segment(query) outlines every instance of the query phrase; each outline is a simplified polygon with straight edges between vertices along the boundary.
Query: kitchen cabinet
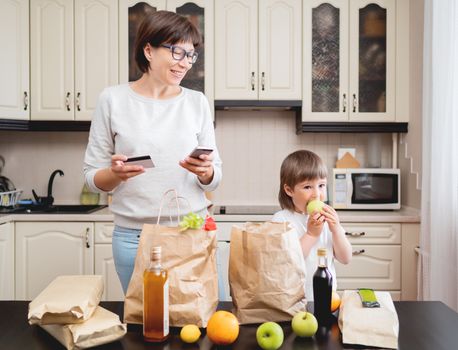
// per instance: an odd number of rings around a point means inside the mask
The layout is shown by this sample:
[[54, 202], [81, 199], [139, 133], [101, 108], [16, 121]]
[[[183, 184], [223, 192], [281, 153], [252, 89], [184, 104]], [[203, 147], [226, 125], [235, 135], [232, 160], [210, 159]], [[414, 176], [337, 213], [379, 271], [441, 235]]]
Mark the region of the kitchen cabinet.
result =
[[2, 280], [0, 284], [0, 300], [14, 300], [15, 296], [14, 287], [14, 223], [4, 223], [0, 225], [0, 275]]
[[302, 6], [300, 0], [217, 0], [215, 6], [215, 100], [302, 100], [301, 42], [302, 22], [301, 16]]
[[95, 234], [94, 271], [96, 275], [102, 275], [104, 282], [104, 293], [102, 297], [103, 301], [124, 301], [124, 294], [115, 268], [112, 250], [112, 235], [114, 227], [114, 223], [110, 222], [97, 222], [95, 225]]
[[408, 122], [408, 88], [403, 81], [409, 81], [408, 56], [408, 34], [409, 0], [313, 0], [304, 2], [303, 15], [304, 27], [304, 37], [303, 41], [304, 51], [303, 65], [304, 69], [302, 121], [339, 122], [349, 121], [360, 122]]
[[363, 287], [378, 290], [390, 291], [394, 300], [416, 300], [416, 271], [415, 248], [418, 243], [419, 224], [381, 223], [343, 223], [348, 239], [352, 245], [353, 255], [352, 261], [347, 265], [342, 265], [336, 259], [335, 264], [339, 290], [355, 289]]
[[213, 33], [214, 29], [213, 20], [213, 0], [195, 0], [191, 1], [183, 0], [147, 0], [143, 1], [133, 0], [120, 0], [120, 17], [119, 21], [120, 35], [119, 56], [120, 60], [119, 73], [121, 83], [125, 83], [139, 79], [142, 75], [141, 71], [137, 68], [134, 57], [134, 44], [136, 33], [141, 22], [147, 13], [162, 10], [166, 10], [174, 12], [186, 17], [199, 28], [203, 36], [203, 45], [196, 50], [199, 54], [198, 59], [182, 81], [181, 86], [203, 92], [207, 97], [212, 108], [213, 104], [214, 94], [213, 72], [214, 68], [213, 58], [214, 56]]
[[92, 222], [16, 222], [15, 227], [15, 268], [16, 278], [15, 283], [16, 293], [15, 298], [21, 300], [30, 300], [34, 298], [56, 277], [60, 275], [72, 275], [93, 274], [94, 264], [94, 231]]
[[29, 0], [10, 0], [0, 2], [0, 45], [1, 49], [0, 62], [0, 118], [11, 119], [29, 119], [29, 43]]
[[90, 120], [99, 95], [103, 88], [118, 83], [118, 8], [117, 1], [103, 0], [31, 0], [30, 5], [31, 61], [31, 120]]

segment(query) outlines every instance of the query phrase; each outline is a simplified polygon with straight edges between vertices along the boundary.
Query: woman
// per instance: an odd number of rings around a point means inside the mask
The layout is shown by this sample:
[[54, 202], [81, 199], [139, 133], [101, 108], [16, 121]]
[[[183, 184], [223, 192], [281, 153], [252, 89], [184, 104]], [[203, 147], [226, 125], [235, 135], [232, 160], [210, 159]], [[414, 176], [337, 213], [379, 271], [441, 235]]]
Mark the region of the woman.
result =
[[[222, 178], [221, 163], [215, 141], [213, 125], [208, 101], [202, 93], [184, 88], [178, 85], [198, 58], [195, 50], [201, 42], [201, 36], [196, 27], [185, 18], [171, 12], [159, 11], [147, 15], [138, 30], [135, 47], [136, 63], [143, 74], [140, 79], [132, 83], [107, 88], [101, 93], [91, 126], [88, 145], [86, 150], [84, 170], [86, 182], [93, 191], [113, 191], [111, 210], [114, 214], [113, 253], [116, 269], [125, 294], [133, 271], [141, 229], [144, 223], [156, 223], [161, 199], [167, 189], [174, 189], [189, 201], [191, 208], [184, 205], [179, 214], [183, 215], [191, 210], [203, 216], [206, 212], [207, 203], [204, 192], [215, 190]], [[150, 155], [155, 167], [146, 169], [142, 166], [125, 163], [127, 157]], [[197, 145], [213, 149], [211, 155], [202, 155], [197, 159], [188, 156]]]

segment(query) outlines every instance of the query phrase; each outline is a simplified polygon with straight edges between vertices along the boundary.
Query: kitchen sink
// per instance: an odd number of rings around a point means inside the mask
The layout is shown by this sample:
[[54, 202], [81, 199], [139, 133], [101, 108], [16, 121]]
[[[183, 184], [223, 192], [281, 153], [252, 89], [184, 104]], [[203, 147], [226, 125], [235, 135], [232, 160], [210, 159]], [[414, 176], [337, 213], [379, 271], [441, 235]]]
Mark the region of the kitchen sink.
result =
[[86, 214], [91, 213], [103, 208], [107, 207], [107, 205], [53, 205], [49, 207], [45, 207], [36, 205], [24, 205], [23, 208], [25, 213], [35, 213], [58, 214]]

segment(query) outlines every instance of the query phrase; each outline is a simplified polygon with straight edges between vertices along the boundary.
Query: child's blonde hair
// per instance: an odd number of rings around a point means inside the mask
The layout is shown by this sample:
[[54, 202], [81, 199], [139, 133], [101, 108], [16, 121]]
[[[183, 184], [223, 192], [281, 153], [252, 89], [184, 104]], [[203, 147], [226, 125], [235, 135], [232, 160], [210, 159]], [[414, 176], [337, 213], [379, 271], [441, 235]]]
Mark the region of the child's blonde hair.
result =
[[294, 210], [294, 204], [291, 197], [284, 191], [284, 185], [286, 185], [293, 189], [295, 185], [306, 180], [321, 179], [327, 178], [327, 167], [321, 158], [313, 152], [306, 150], [300, 150], [292, 153], [287, 156], [282, 163], [280, 171], [280, 186], [278, 198], [281, 208], [284, 209]]

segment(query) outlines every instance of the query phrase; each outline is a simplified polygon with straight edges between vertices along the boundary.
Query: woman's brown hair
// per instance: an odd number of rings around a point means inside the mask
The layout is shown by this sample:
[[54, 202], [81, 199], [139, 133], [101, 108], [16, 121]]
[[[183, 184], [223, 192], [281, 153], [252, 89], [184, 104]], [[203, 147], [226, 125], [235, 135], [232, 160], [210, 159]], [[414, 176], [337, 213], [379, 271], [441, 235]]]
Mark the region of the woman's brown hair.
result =
[[173, 12], [167, 11], [159, 11], [146, 14], [138, 29], [135, 41], [134, 52], [136, 63], [139, 69], [144, 73], [148, 71], [149, 67], [149, 63], [144, 54], [144, 48], [148, 43], [153, 47], [157, 47], [165, 43], [174, 45], [179, 42], [191, 42], [196, 49], [202, 42], [202, 37], [197, 27], [186, 18]]
[[291, 197], [285, 192], [284, 186], [286, 185], [292, 189], [299, 183], [308, 180], [327, 178], [327, 168], [323, 160], [316, 153], [306, 150], [299, 150], [288, 155], [282, 163], [280, 173], [280, 186], [278, 198], [281, 208], [284, 209], [294, 210], [294, 204]]

